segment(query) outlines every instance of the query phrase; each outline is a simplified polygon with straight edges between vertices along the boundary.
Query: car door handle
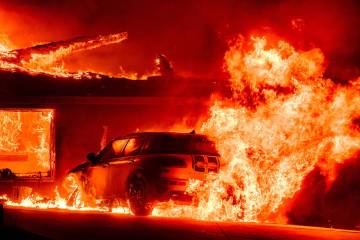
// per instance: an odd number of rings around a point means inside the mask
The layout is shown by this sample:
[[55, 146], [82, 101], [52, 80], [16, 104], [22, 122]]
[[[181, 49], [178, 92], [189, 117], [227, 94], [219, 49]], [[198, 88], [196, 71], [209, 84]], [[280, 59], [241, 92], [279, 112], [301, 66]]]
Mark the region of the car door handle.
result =
[[132, 159], [130, 160], [128, 160], [128, 164], [134, 164], [136, 162]]
[[109, 167], [110, 164], [109, 163], [106, 163], [102, 164], [103, 168]]

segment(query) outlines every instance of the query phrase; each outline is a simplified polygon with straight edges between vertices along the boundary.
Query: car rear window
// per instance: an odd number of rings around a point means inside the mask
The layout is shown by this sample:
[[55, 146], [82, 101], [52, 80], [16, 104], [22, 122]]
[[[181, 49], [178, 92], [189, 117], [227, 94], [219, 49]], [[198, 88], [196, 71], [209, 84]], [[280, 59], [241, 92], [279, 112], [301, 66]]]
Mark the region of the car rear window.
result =
[[162, 153], [175, 154], [173, 153], [182, 154], [195, 154], [218, 155], [214, 142], [210, 141], [206, 136], [200, 135], [161, 135], [163, 136], [158, 136], [150, 138], [150, 139], [144, 147], [144, 151], [148, 153]]

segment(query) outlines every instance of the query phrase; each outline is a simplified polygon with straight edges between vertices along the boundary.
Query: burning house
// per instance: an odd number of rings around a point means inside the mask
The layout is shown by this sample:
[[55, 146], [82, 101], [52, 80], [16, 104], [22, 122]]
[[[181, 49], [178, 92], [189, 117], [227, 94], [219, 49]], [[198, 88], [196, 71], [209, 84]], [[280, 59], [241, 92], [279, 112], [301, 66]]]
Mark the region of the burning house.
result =
[[[17, 50], [5, 51], [1, 52], [1, 125], [2, 131], [0, 164], [1, 174], [1, 181], [11, 183], [0, 185], [9, 192], [15, 186], [32, 186], [38, 191], [48, 190], [61, 180], [69, 169], [85, 159], [87, 153], [91, 148], [95, 151], [100, 150], [102, 138], [106, 137], [105, 142], [113, 137], [133, 131], [139, 128], [145, 130], [153, 128], [159, 118], [166, 119], [169, 113], [168, 122], [164, 121], [163, 128], [171, 128], [175, 122], [182, 121], [185, 116], [194, 118], [185, 120], [194, 122], [199, 114], [197, 109], [204, 108], [211, 94], [226, 91], [226, 85], [220, 84], [214, 80], [210, 82], [196, 79], [185, 79], [175, 75], [170, 64], [164, 55], [159, 55], [155, 62], [155, 66], [160, 74], [148, 75], [145, 80], [130, 79], [125, 76], [112, 76], [88, 72], [79, 72], [71, 73], [61, 69], [56, 65], [57, 61], [68, 54], [88, 50], [105, 45], [119, 43], [127, 37], [125, 33], [89, 38], [77, 38], [66, 41], [55, 42]], [[147, 119], [145, 126], [140, 119]], [[188, 85], [190, 81], [197, 84]], [[138, 118], [136, 125], [132, 122]]]
[[[192, 39], [192, 31], [186, 46], [192, 51], [200, 46], [205, 46], [201, 54], [196, 55], [197, 62], [212, 59], [223, 71], [219, 74], [208, 73], [198, 77], [185, 71], [177, 72], [177, 65], [172, 63], [172, 56], [154, 41], [159, 50], [152, 64], [153, 70], [143, 74], [127, 73], [118, 67], [117, 71], [71, 70], [65, 67], [64, 59], [75, 54], [90, 52], [105, 46], [125, 44], [129, 35], [125, 32], [89, 37], [79, 37], [21, 48], [10, 48], [0, 45], [0, 198], [8, 207], [25, 207], [47, 209], [84, 210], [132, 214], [127, 204], [117, 199], [98, 199], [96, 192], [81, 173], [70, 176], [69, 171], [85, 161], [89, 152], [99, 152], [112, 139], [129, 133], [158, 131], [200, 133], [215, 143], [220, 161], [216, 173], [208, 173], [209, 157], [204, 154], [192, 154], [190, 171], [201, 168], [206, 176], [203, 180], [176, 178], [166, 184], [184, 184], [191, 199], [189, 204], [183, 205], [171, 200], [157, 205], [152, 209], [151, 216], [172, 217], [221, 222], [243, 222], [292, 224], [357, 229], [360, 222], [359, 193], [360, 147], [360, 81], [358, 63], [353, 63], [355, 70], [341, 69], [348, 63], [339, 57], [338, 66], [334, 66], [334, 55], [329, 49], [331, 44], [342, 45], [336, 41], [323, 43], [309, 41], [304, 31], [315, 32], [306, 15], [287, 17], [284, 25], [248, 30], [243, 33], [228, 33], [230, 24], [223, 22], [213, 30], [204, 31], [205, 41]], [[178, 44], [165, 46], [178, 54]], [[89, 60], [88, 56], [74, 60], [74, 67], [80, 61]], [[328, 34], [320, 31], [319, 35], [328, 40]], [[90, 159], [85, 164], [97, 164]], [[226, 36], [219, 45], [220, 36]], [[277, 30], [286, 26], [288, 31]], [[192, 63], [198, 67], [201, 63]]]

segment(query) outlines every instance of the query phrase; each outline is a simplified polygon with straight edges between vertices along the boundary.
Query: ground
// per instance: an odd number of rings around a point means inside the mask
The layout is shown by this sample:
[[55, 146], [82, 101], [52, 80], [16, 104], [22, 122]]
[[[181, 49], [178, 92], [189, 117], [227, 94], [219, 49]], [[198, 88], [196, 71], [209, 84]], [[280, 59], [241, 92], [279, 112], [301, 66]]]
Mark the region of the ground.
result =
[[10, 208], [6, 207], [4, 211], [4, 227], [1, 234], [7, 234], [7, 239], [74, 239], [78, 240], [83, 239], [167, 239], [197, 240], [202, 239], [222, 239], [226, 240], [237, 239], [239, 240], [244, 239], [250, 240], [261, 239], [288, 239], [303, 240], [308, 239], [325, 240], [340, 239], [353, 240], [360, 239], [360, 232], [334, 229], [284, 225], [245, 223], [217, 222], [196, 221], [189, 219], [164, 218], [156, 217], [137, 217], [128, 215], [96, 212], [57, 210], [48, 210], [17, 208]]

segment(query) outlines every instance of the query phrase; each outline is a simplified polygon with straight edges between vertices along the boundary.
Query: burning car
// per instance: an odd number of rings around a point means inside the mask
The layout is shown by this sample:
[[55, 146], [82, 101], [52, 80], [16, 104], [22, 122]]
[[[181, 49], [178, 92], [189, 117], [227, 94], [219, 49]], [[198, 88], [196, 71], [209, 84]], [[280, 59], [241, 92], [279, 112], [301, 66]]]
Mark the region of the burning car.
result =
[[143, 132], [135, 133], [113, 139], [98, 153], [89, 153], [87, 157], [88, 161], [77, 166], [69, 172], [68, 178], [76, 179], [77, 184], [68, 200], [71, 204], [82, 195], [84, 201], [84, 196], [91, 196], [95, 199], [106, 199], [111, 205], [115, 202], [128, 202], [131, 210], [135, 215], [150, 215], [156, 202], [163, 202], [171, 199], [184, 203], [191, 202], [192, 196], [186, 192], [190, 179], [204, 180], [208, 173], [217, 173], [220, 167], [219, 156], [214, 143], [205, 136], [194, 132], [188, 133], [160, 132]]

